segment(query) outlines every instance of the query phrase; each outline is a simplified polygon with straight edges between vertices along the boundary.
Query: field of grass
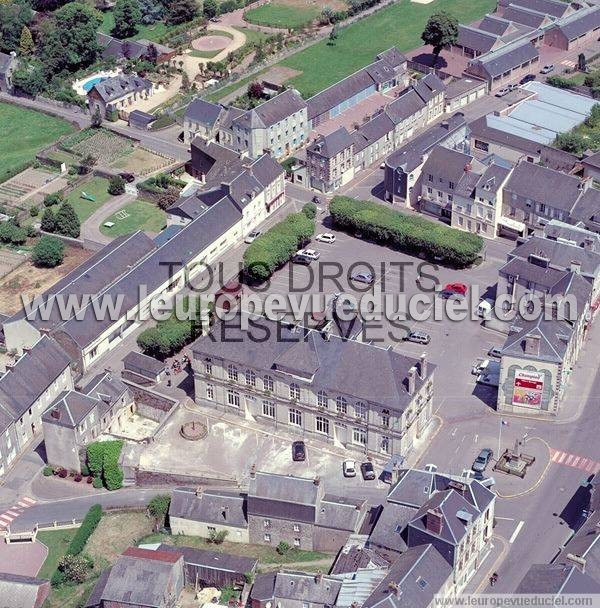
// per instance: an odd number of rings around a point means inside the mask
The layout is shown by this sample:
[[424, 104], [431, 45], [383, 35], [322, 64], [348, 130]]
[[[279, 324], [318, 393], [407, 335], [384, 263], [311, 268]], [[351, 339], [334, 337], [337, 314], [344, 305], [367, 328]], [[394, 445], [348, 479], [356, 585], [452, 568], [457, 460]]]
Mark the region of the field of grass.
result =
[[[166, 218], [165, 213], [154, 204], [143, 200], [137, 200], [124, 206], [120, 210], [104, 219], [100, 227], [101, 233], [112, 238], [140, 230], [157, 233], [166, 225]], [[107, 222], [112, 222], [115, 226], [109, 227], [103, 226]], [[119, 214], [128, 214], [124, 219], [119, 219]]]
[[235, 27], [233, 28], [243, 33], [246, 37], [246, 44], [262, 43], [270, 35], [264, 32], [242, 27]]
[[220, 544], [211, 544], [204, 538], [193, 536], [157, 534], [153, 534], [141, 540], [139, 544], [148, 543], [161, 543], [179, 546], [187, 546], [219, 552], [224, 552], [236, 555], [254, 557], [264, 564], [281, 564], [301, 562], [307, 563], [331, 559], [333, 561], [334, 556], [321, 552], [292, 549], [284, 555], [277, 554], [276, 547], [227, 542]]
[[[79, 219], [83, 223], [94, 212], [107, 202], [111, 196], [108, 192], [107, 188], [109, 183], [107, 179], [99, 177], [93, 177], [90, 181], [86, 182], [81, 186], [76, 188], [65, 198], [71, 203], [77, 214]], [[96, 202], [89, 201], [81, 198], [81, 191], [96, 197]]]
[[[156, 41], [170, 31], [171, 27], [163, 22], [158, 22], [150, 25], [138, 24], [138, 33], [129, 39], [133, 40], [144, 39], [152, 41]], [[103, 21], [99, 29], [100, 32], [111, 35], [111, 32], [115, 24], [113, 11], [106, 11], [102, 13]]]
[[11, 177], [18, 168], [33, 160], [37, 152], [55, 141], [61, 136], [74, 131], [72, 127], [65, 121], [39, 112], [0, 102], [0, 183]]
[[249, 10], [245, 14], [245, 20], [253, 24], [290, 29], [297, 29], [309, 24], [321, 13], [318, 5], [301, 5], [275, 1]]
[[76, 532], [76, 529], [69, 529], [65, 530], [58, 530], [42, 531], [37, 534], [37, 541], [45, 545], [48, 549], [48, 555], [38, 575], [39, 578], [50, 579], [57, 568], [59, 560], [63, 557], [72, 539]]
[[405, 52], [422, 45], [421, 34], [430, 15], [439, 11], [445, 11], [457, 17], [461, 23], [469, 24], [495, 8], [495, 0], [438, 0], [426, 5], [412, 3], [408, 0], [401, 1], [383, 9], [368, 17], [341, 29], [334, 45], [328, 45], [326, 39], [283, 60], [280, 64], [304, 72], [286, 82], [286, 84], [298, 89], [305, 98], [311, 96], [373, 61], [376, 54], [393, 46], [397, 46], [401, 52]]

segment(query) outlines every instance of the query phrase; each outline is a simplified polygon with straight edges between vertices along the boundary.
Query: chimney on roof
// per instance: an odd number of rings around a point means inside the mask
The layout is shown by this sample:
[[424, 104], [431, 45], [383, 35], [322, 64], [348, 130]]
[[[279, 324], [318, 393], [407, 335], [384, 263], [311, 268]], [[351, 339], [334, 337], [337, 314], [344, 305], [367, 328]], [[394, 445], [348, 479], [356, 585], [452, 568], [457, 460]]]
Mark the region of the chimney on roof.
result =
[[426, 514], [426, 529], [431, 532], [438, 535], [441, 533], [443, 526], [443, 516], [441, 512], [437, 509], [429, 509]]
[[581, 270], [581, 263], [580, 261], [572, 260], [570, 264], [570, 270], [571, 272], [576, 274], [580, 274]]
[[228, 521], [229, 506], [225, 505], [226, 506], [222, 506], [221, 511], [222, 517], [224, 521]]
[[323, 575], [321, 570], [318, 570], [315, 575], [314, 579], [316, 584], [320, 584], [322, 581]]
[[569, 561], [573, 562], [574, 564], [578, 566], [581, 571], [581, 572], [585, 573], [586, 561], [586, 559], [578, 555], [570, 553], [568, 553], [566, 557]]
[[586, 237], [583, 242], [583, 247], [585, 250], [592, 251], [594, 248], [594, 239], [591, 237]]
[[195, 495], [198, 497], [202, 497], [204, 491], [202, 486], [197, 486], [195, 491]]
[[60, 419], [61, 414], [59, 409], [58, 408], [54, 408], [51, 412], [51, 417], [57, 420], [61, 420]]
[[22, 348], [23, 354], [27, 354], [28, 353], [32, 350], [31, 347], [24, 347]]
[[318, 475], [314, 477], [313, 482], [315, 486], [319, 486], [321, 481], [320, 476], [319, 477]]
[[5, 370], [6, 372], [11, 371], [14, 369], [15, 363], [13, 362], [7, 362], [5, 365]]
[[398, 596], [400, 595], [400, 589], [398, 584], [394, 581], [390, 581], [388, 584], [388, 590], [395, 595]]
[[424, 353], [420, 356], [419, 364], [420, 378], [423, 379], [426, 377], [428, 368], [427, 355], [428, 354]]
[[524, 350], [525, 354], [534, 355], [539, 355], [540, 349], [540, 343], [541, 337], [537, 334], [528, 335], [525, 339], [525, 346]]
[[414, 395], [416, 387], [416, 378], [417, 370], [416, 366], [412, 366], [408, 372], [408, 391], [409, 395]]

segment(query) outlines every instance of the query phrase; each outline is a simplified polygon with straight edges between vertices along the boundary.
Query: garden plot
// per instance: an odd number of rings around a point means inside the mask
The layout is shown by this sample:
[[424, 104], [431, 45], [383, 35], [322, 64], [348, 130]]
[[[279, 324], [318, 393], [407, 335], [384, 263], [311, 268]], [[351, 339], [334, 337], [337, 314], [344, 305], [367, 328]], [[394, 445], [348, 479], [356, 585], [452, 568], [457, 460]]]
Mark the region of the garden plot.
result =
[[21, 207], [26, 199], [35, 191], [51, 191], [53, 182], [59, 178], [59, 174], [41, 169], [28, 168], [0, 185], [0, 204], [8, 206], [14, 206]]
[[27, 257], [26, 253], [21, 253], [3, 248], [0, 252], [0, 278], [2, 278], [26, 261]]
[[130, 172], [136, 175], [146, 175], [160, 170], [168, 166], [174, 162], [174, 159], [158, 155], [142, 147], [135, 147], [131, 153], [122, 156], [112, 163], [112, 167], [126, 172]]
[[125, 138], [105, 129], [90, 130], [90, 129], [79, 133], [63, 141], [62, 147], [67, 150], [73, 152], [79, 156], [83, 157], [90, 155], [97, 159], [97, 164], [103, 166], [108, 166], [122, 158], [124, 156], [131, 153], [133, 149], [133, 143]]

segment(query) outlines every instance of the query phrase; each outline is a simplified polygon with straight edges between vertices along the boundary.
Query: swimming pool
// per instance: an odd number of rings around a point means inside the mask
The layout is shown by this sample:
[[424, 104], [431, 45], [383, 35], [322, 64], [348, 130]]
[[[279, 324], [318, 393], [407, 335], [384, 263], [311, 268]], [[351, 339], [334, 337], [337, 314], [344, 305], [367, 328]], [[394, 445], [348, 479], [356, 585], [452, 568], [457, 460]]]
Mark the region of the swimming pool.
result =
[[82, 85], [83, 90], [87, 92], [88, 91], [92, 89], [95, 85], [107, 79], [107, 77], [104, 77], [99, 76], [92, 78], [84, 83]]

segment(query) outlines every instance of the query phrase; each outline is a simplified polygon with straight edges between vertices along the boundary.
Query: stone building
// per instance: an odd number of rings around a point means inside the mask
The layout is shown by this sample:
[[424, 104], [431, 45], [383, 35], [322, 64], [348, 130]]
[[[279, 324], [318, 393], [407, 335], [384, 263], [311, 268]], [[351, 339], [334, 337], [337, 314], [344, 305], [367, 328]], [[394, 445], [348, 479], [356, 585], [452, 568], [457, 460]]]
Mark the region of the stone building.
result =
[[152, 82], [134, 74], [120, 75], [108, 78], [95, 84], [87, 93], [87, 102], [91, 115], [98, 110], [101, 116], [109, 118], [116, 111], [120, 118], [127, 119], [130, 109], [134, 109], [135, 101], [148, 99], [154, 92], [154, 86]]
[[260, 317], [255, 319], [247, 330], [242, 328], [241, 316], [231, 320], [217, 322], [209, 335], [199, 338], [192, 347], [195, 384], [195, 400], [199, 405], [253, 419], [267, 427], [287, 429], [300, 437], [312, 437], [366, 453], [389, 454], [408, 454], [425, 432], [431, 420], [433, 408], [433, 380], [435, 368], [424, 355], [418, 360], [393, 351], [295, 326], [289, 327]]
[[307, 147], [306, 154], [306, 160], [307, 170], [310, 177], [310, 186], [323, 192], [328, 193], [336, 190], [354, 177], [354, 167], [353, 138], [343, 126], [332, 133], [318, 138]]

